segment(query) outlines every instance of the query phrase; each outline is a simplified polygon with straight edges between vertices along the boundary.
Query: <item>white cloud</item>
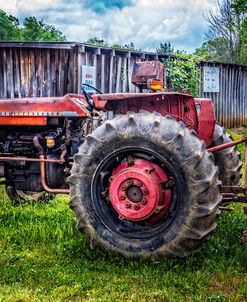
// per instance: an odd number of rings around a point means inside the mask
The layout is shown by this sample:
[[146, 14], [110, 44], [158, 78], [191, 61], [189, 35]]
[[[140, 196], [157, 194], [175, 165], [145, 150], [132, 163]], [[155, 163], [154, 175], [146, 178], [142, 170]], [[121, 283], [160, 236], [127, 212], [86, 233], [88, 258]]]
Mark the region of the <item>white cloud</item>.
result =
[[0, 8], [10, 11], [12, 9], [11, 14], [15, 10], [16, 17], [22, 16], [34, 15], [48, 23], [53, 24], [61, 29], [68, 39], [82, 42], [89, 38], [97, 36], [103, 38], [110, 43], [124, 44], [133, 41], [137, 48], [149, 50], [153, 50], [158, 47], [160, 42], [166, 42], [170, 41], [177, 49], [184, 49], [190, 51], [200, 46], [204, 39], [204, 34], [207, 29], [207, 24], [203, 16], [208, 9], [215, 6], [215, 0], [158, 0], [154, 1], [144, 0], [137, 0], [135, 5], [125, 7], [121, 10], [115, 9], [111, 9], [103, 14], [97, 14], [90, 9], [86, 9], [82, 6], [83, 1], [76, 0], [72, 1], [60, 0], [19, 0], [15, 2], [11, 0], [7, 3], [2, 0], [0, 0]]
[[10, 0], [6, 1], [4, 0], [0, 0], [0, 9], [4, 10], [5, 11], [10, 14], [14, 14], [14, 16], [17, 12], [16, 4], [16, 0]]

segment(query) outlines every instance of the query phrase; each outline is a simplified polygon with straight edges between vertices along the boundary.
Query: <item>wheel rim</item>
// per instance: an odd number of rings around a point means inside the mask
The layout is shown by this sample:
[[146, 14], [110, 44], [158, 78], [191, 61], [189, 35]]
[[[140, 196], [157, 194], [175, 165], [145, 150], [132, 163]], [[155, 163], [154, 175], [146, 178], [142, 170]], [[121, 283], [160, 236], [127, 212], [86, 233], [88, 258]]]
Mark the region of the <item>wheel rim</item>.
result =
[[[108, 229], [122, 236], [132, 239], [146, 240], [164, 232], [175, 219], [181, 205], [179, 201], [184, 192], [183, 184], [178, 181], [171, 162], [164, 156], [152, 150], [140, 148], [127, 147], [116, 150], [112, 153], [100, 163], [94, 175], [91, 188], [92, 204], [99, 218]], [[120, 210], [116, 210], [117, 205], [119, 205], [119, 198], [117, 202], [112, 201], [114, 192], [118, 191], [121, 186], [114, 181], [114, 176], [118, 175], [119, 172], [123, 172], [124, 168], [123, 164], [128, 166], [128, 161], [131, 157], [140, 164], [138, 170], [141, 164], [151, 163], [152, 168], [154, 168], [156, 177], [160, 173], [160, 180], [167, 179], [163, 182], [167, 183], [166, 191], [166, 195], [161, 197], [162, 203], [162, 209], [159, 213], [155, 213], [154, 209], [142, 212], [137, 219], [132, 217], [128, 211], [124, 216]], [[137, 183], [140, 179], [135, 179], [136, 188], [138, 187]], [[157, 205], [157, 195], [153, 204]], [[121, 184], [121, 178], [115, 177]], [[126, 193], [131, 195], [131, 191]], [[132, 201], [133, 205], [136, 203]]]
[[120, 219], [126, 219], [132, 221], [143, 221], [152, 216], [152, 221], [156, 220], [157, 222], [167, 211], [171, 202], [171, 190], [166, 188], [169, 179], [166, 173], [157, 165], [150, 161], [143, 159], [137, 159], [130, 157], [126, 161], [120, 164], [113, 172], [109, 180], [110, 181], [109, 190], [109, 198]]

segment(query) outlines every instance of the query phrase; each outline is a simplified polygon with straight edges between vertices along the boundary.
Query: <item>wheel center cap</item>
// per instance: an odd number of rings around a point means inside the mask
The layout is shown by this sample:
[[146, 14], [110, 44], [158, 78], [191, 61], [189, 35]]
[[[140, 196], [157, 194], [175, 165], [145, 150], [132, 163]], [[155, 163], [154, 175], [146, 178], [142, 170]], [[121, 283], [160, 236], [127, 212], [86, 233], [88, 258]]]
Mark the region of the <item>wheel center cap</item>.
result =
[[113, 207], [119, 215], [119, 218], [134, 221], [141, 221], [146, 219], [155, 213], [164, 214], [169, 207], [171, 198], [171, 190], [164, 190], [162, 184], [167, 182], [168, 178], [165, 172], [157, 165], [147, 160], [139, 159], [135, 159], [131, 165], [126, 162], [119, 165], [113, 172], [110, 178], [109, 193], [109, 197]]
[[134, 203], [137, 203], [141, 201], [143, 197], [143, 194], [141, 190], [138, 186], [133, 186], [135, 185], [131, 186], [130, 186], [127, 191], [127, 196], [130, 201]]

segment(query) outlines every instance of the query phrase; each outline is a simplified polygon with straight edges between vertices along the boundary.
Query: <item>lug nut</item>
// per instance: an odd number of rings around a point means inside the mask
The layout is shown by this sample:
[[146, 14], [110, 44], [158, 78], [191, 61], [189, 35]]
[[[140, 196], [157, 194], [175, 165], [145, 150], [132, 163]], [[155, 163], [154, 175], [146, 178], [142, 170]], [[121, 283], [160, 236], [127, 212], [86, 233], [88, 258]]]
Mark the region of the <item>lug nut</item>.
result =
[[140, 205], [136, 204], [135, 203], [134, 208], [135, 210], [139, 210], [140, 209]]
[[142, 186], [142, 182], [140, 181], [138, 181], [137, 184], [138, 187], [141, 187]]
[[122, 185], [121, 188], [124, 192], [126, 190], [126, 186], [124, 185]]
[[126, 208], [131, 208], [131, 204], [129, 203], [127, 203], [125, 204]]
[[145, 173], [146, 171], [149, 175], [153, 170], [154, 172], [154, 168], [152, 167], [147, 167], [149, 168], [145, 168]]
[[133, 184], [132, 180], [128, 180], [127, 182], [130, 186], [131, 185]]
[[121, 195], [120, 199], [123, 200], [125, 200], [126, 196], [125, 198], [125, 195]]
[[142, 199], [141, 203], [144, 205], [148, 204], [147, 203], [147, 200], [146, 199]]
[[141, 192], [145, 195], [147, 195], [147, 190], [145, 189]]

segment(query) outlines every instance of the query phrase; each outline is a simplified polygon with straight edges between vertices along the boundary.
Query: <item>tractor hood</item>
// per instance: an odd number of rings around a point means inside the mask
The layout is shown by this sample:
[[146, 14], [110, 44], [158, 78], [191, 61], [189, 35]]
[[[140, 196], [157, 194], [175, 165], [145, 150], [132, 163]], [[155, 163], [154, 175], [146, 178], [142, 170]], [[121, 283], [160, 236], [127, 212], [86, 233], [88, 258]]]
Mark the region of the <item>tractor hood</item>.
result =
[[68, 94], [63, 97], [54, 97], [34, 98], [12, 99], [6, 99], [0, 100], [0, 125], [29, 125], [42, 126], [46, 125], [49, 117], [85, 117], [90, 116], [90, 111], [86, 110], [88, 105], [84, 97], [80, 95], [74, 94]]

